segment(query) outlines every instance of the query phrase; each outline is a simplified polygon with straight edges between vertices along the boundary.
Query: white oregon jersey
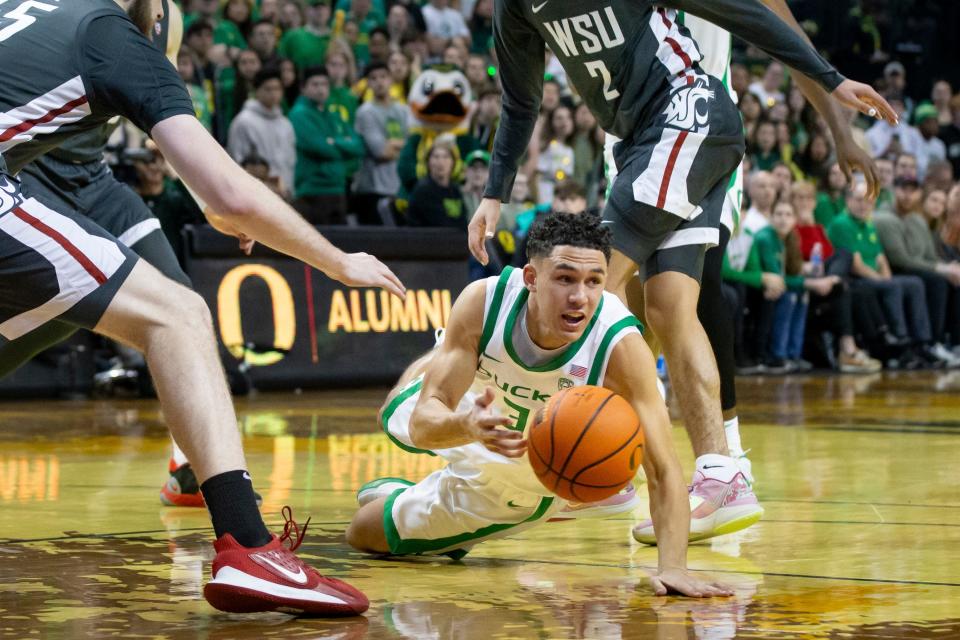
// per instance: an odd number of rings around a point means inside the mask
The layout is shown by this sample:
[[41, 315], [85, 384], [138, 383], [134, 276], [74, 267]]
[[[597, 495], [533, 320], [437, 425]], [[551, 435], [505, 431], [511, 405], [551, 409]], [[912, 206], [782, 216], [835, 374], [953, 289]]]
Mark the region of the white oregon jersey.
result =
[[[730, 62], [732, 54], [732, 38], [729, 32], [705, 20], [685, 12], [678, 12], [678, 22], [690, 30], [691, 34], [703, 56], [699, 63], [704, 72], [721, 80], [734, 102], [738, 104], [738, 97], [730, 84]], [[732, 176], [720, 221], [732, 234], [739, 224], [743, 187], [742, 164]], [[620, 140], [609, 133], [605, 135], [605, 161], [607, 169], [608, 188], [612, 184], [617, 172], [613, 156], [613, 145]]]
[[[605, 292], [587, 328], [577, 342], [573, 343], [552, 360], [540, 366], [528, 367], [521, 362], [512, 342], [513, 326], [522, 317], [529, 293], [522, 282], [522, 270], [507, 267], [499, 277], [488, 277], [483, 329], [478, 351], [479, 355], [476, 377], [467, 396], [471, 399], [492, 385], [497, 389], [495, 403], [501, 413], [511, 418], [515, 429], [526, 433], [537, 411], [543, 407], [550, 396], [565, 388], [588, 384], [602, 386], [610, 355], [618, 342], [631, 333], [639, 333], [639, 322], [615, 295]], [[551, 495], [536, 478], [526, 458], [510, 459], [493, 452], [478, 443], [456, 448], [463, 456], [456, 455], [452, 449], [437, 452], [457, 467], [458, 459], [472, 467], [487, 467], [498, 465], [495, 477], [518, 488], [543, 495]]]

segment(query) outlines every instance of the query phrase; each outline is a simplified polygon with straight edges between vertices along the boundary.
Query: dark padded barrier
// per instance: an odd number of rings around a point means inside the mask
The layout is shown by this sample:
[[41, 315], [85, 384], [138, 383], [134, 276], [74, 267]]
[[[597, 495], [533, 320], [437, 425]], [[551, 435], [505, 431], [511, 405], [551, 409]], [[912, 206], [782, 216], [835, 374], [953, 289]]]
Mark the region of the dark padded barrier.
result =
[[391, 384], [414, 358], [434, 345], [434, 330], [445, 325], [452, 303], [468, 282], [466, 234], [447, 229], [319, 227], [320, 231], [337, 247], [347, 252], [365, 251], [384, 260], [409, 289], [406, 300], [401, 301], [378, 290], [349, 288], [331, 280], [317, 270], [258, 245], [250, 258], [239, 253], [236, 241], [207, 227], [186, 227], [187, 273], [211, 309], [225, 365], [232, 380], [243, 379], [255, 388], [272, 389]]
[[12, 373], [0, 380], [0, 398], [15, 399], [46, 397], [59, 397], [70, 398], [88, 396], [93, 389], [93, 376], [95, 372], [94, 355], [94, 335], [81, 330], [63, 343], [44, 351]]

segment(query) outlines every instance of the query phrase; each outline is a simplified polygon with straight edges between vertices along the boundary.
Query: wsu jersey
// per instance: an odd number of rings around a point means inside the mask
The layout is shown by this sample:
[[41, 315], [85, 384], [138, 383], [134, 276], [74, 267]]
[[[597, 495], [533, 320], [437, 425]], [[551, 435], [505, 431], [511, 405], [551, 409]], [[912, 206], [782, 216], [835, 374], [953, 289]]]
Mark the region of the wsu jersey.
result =
[[[704, 56], [687, 29], [678, 22], [677, 9], [704, 18], [750, 41], [777, 59], [819, 81], [830, 92], [844, 80], [841, 75], [772, 12], [754, 0], [611, 0], [590, 6], [576, 0], [495, 0], [494, 37], [504, 95], [501, 121], [496, 138], [485, 196], [508, 201], [518, 161], [525, 150], [538, 115], [544, 73], [545, 47], [549, 46], [567, 73], [568, 78], [604, 130], [627, 140], [658, 116], [656, 109], [664, 95], [688, 82], [703, 70], [698, 66]], [[682, 125], [696, 116], [696, 102], [678, 105], [673, 117]]]
[[122, 115], [147, 132], [158, 122], [175, 115], [194, 114], [191, 98], [173, 66], [112, 0], [7, 0], [0, 7], [0, 84], [4, 89], [0, 94], [0, 152], [10, 172], [15, 174], [27, 163], [58, 145], [68, 137], [102, 128], [114, 115]]

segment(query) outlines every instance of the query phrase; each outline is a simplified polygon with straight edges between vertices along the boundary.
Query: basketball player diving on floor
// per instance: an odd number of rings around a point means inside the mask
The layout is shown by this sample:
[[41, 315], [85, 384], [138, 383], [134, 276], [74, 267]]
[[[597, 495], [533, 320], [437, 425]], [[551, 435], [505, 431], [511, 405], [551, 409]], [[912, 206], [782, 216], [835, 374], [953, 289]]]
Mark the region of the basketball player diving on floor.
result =
[[[726, 439], [720, 399], [720, 378], [711, 345], [697, 315], [706, 250], [720, 242], [720, 222], [728, 185], [742, 158], [745, 145], [741, 116], [719, 78], [704, 72], [702, 50], [678, 19], [682, 11], [731, 31], [817, 83], [838, 102], [873, 116], [896, 121], [894, 111], [871, 87], [844, 78], [801, 37], [758, 0], [609, 0], [585, 5], [564, 0], [494, 0], [493, 31], [504, 100], [484, 196], [469, 226], [471, 252], [482, 264], [488, 262], [484, 241], [497, 227], [502, 202], [509, 200], [519, 161], [527, 147], [539, 114], [544, 74], [545, 47], [549, 47], [603, 130], [621, 139], [613, 150], [618, 173], [603, 213], [603, 223], [612, 229], [613, 254], [609, 262], [608, 288], [626, 303], [626, 288], [640, 271], [646, 321], [663, 348], [681, 413], [697, 457], [691, 497], [699, 502], [691, 535], [697, 539], [744, 528], [759, 519], [762, 510]], [[655, 541], [652, 528], [644, 526], [643, 541]]]
[[442, 456], [449, 464], [416, 484], [397, 478], [378, 479], [362, 487], [358, 495], [360, 507], [347, 532], [347, 542], [361, 551], [396, 554], [444, 554], [459, 558], [480, 541], [511, 535], [547, 521], [568, 505], [541, 484], [529, 464], [524, 436], [533, 416], [562, 388], [587, 384], [606, 387], [628, 400], [644, 427], [646, 450], [643, 463], [647, 478], [651, 511], [660, 538], [658, 567], [651, 580], [658, 596], [673, 592], [695, 597], [733, 594], [726, 586], [706, 581], [685, 569], [690, 509], [665, 405], [658, 390], [651, 353], [640, 333], [637, 320], [614, 294], [604, 293], [611, 250], [610, 232], [595, 215], [551, 214], [537, 222], [528, 234], [528, 264], [522, 269], [508, 268], [499, 276], [471, 283], [457, 299], [439, 347], [410, 366], [381, 409], [381, 425], [395, 444], [408, 451]]

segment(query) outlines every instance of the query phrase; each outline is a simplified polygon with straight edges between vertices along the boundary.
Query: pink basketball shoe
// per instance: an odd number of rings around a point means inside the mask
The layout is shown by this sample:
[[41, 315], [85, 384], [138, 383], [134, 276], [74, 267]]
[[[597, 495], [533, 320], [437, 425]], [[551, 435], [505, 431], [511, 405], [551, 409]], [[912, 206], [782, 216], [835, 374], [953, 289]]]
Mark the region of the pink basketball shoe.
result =
[[[715, 454], [708, 454], [697, 459], [697, 467], [690, 490], [691, 521], [689, 541], [693, 542], [745, 529], [761, 519], [763, 511], [744, 473], [732, 458]], [[655, 545], [656, 539], [652, 520], [645, 520], [632, 529], [634, 538], [641, 543]]]
[[640, 503], [634, 487], [631, 482], [618, 493], [601, 501], [589, 503], [570, 503], [562, 510], [548, 520], [548, 522], [554, 522], [588, 518], [605, 518], [624, 513], [629, 513]]

